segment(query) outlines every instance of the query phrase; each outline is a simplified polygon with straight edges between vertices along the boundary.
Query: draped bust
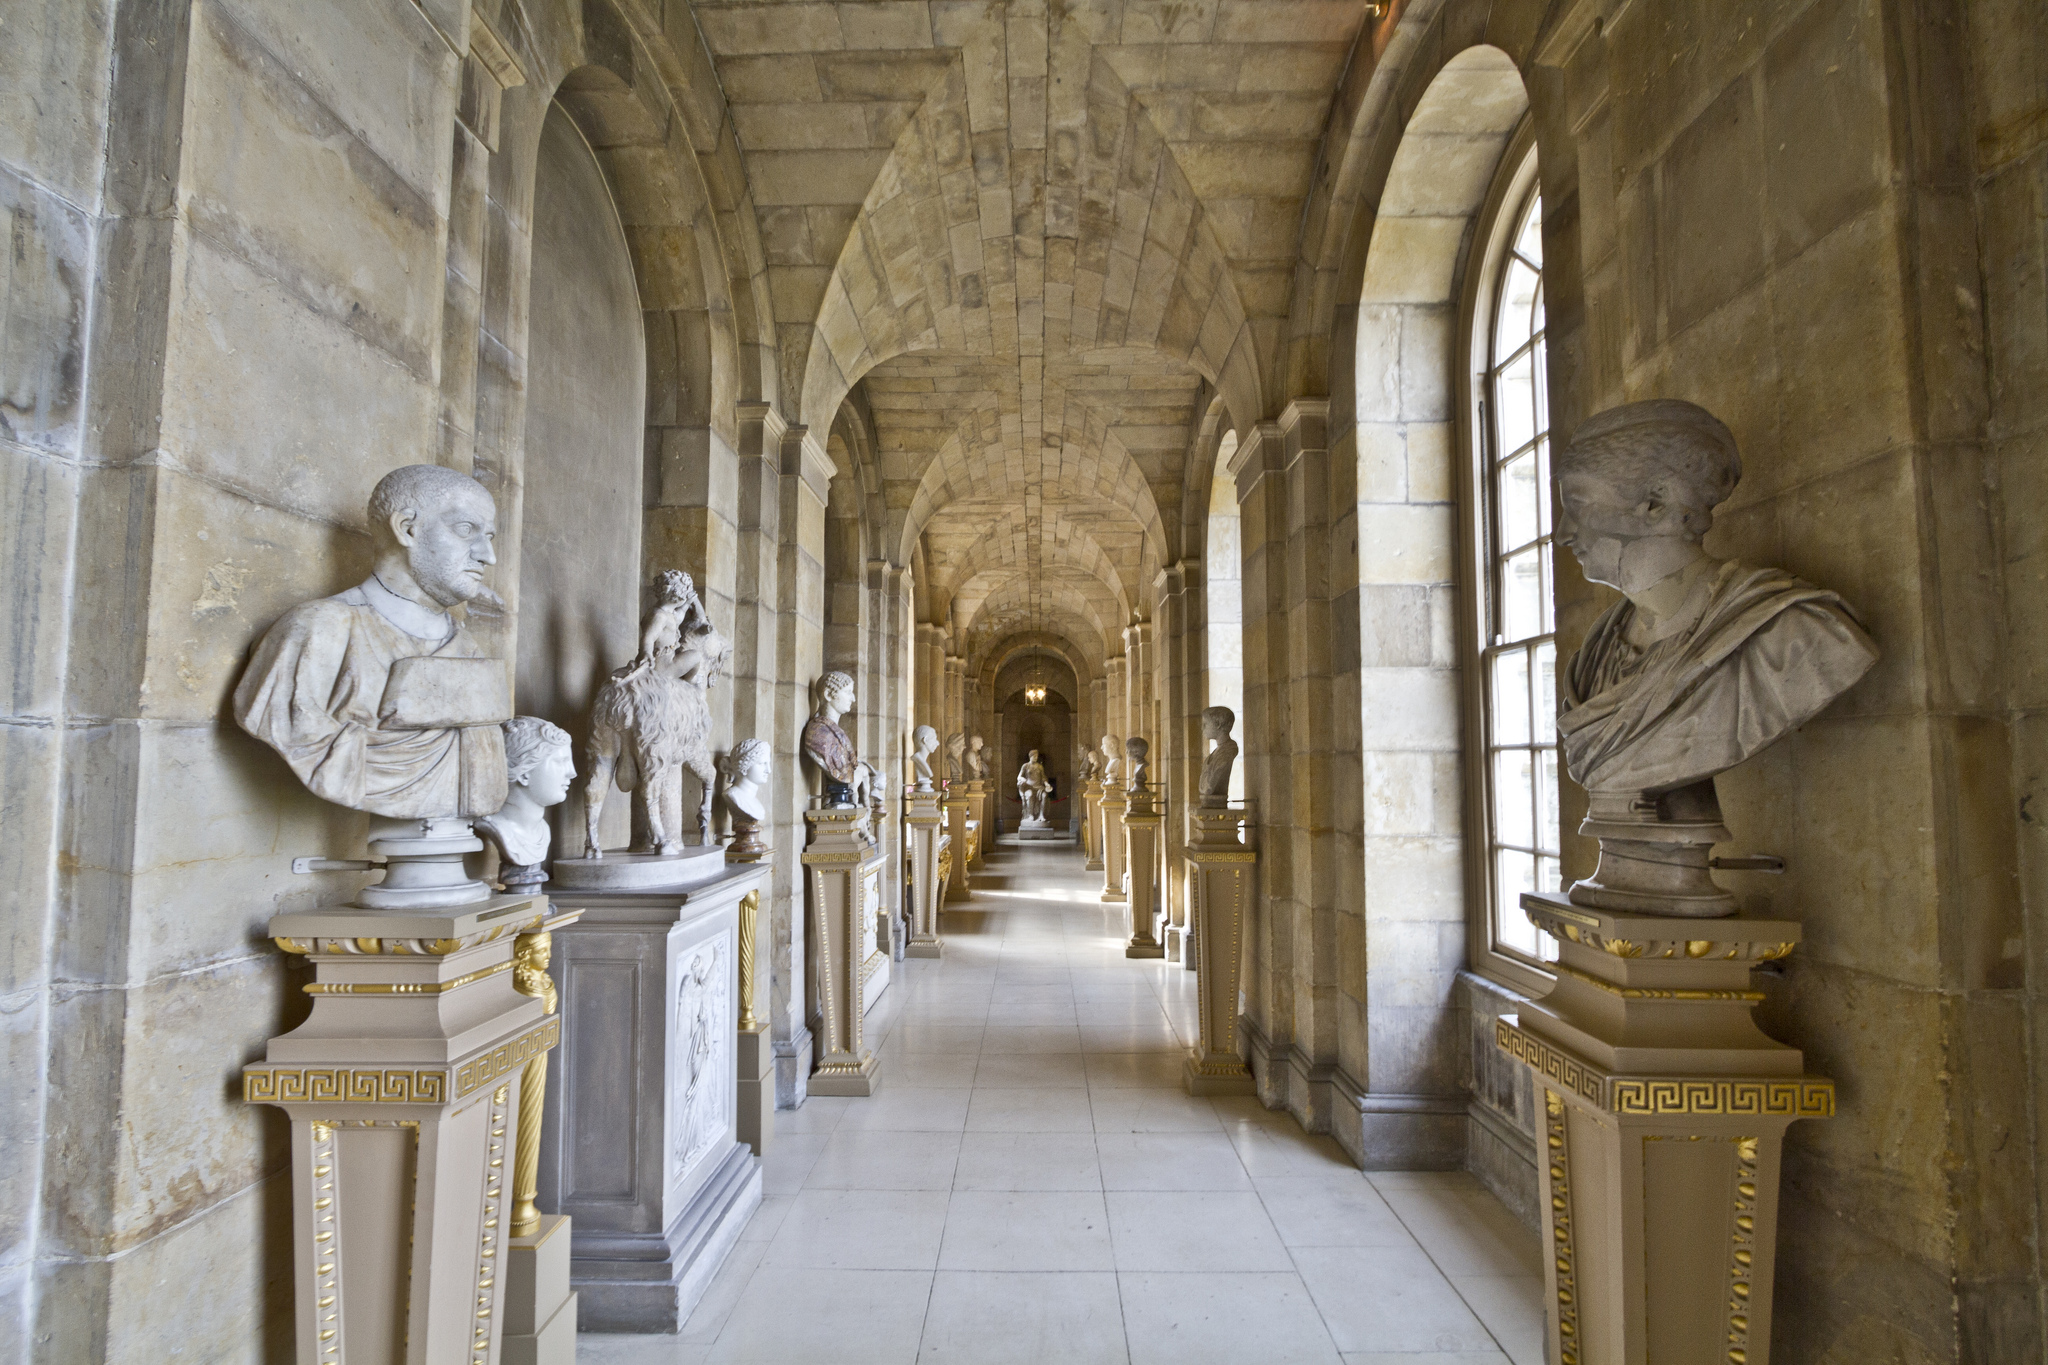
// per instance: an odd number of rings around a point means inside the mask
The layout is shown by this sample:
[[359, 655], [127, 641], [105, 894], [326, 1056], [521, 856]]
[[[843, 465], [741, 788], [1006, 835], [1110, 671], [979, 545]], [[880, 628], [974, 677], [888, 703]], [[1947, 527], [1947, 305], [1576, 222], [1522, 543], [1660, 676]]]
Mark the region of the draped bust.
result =
[[1558, 529], [1590, 580], [1616, 587], [1626, 595], [1597, 620], [1561, 678], [1560, 739], [1569, 773], [1592, 793], [1658, 793], [1701, 782], [1745, 760], [1820, 712], [1875, 664], [1878, 651], [1841, 597], [1782, 570], [1712, 559], [1700, 547], [1714, 508], [1732, 492], [1741, 472], [1733, 435], [1712, 415], [1690, 403], [1656, 399], [1610, 410], [1585, 422], [1557, 462], [1564, 515]]

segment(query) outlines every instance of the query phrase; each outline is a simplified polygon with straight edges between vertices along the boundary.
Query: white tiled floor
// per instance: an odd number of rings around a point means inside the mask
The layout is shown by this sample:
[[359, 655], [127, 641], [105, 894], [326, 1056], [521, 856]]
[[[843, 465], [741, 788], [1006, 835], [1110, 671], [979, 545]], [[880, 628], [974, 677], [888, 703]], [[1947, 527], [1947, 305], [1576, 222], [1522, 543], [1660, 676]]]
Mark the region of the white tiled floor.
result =
[[764, 1167], [765, 1203], [679, 1337], [581, 1336], [583, 1365], [1151, 1365], [1293, 1365], [1542, 1365], [1539, 1241], [1468, 1175], [1358, 1172], [1335, 1144], [1248, 1100], [1193, 1100], [1180, 1089], [1181, 1055], [1194, 1034], [1191, 972], [1123, 957], [1123, 908], [1097, 902], [1101, 874], [1086, 874], [1073, 846], [1002, 848], [977, 878], [970, 909], [945, 915], [943, 960], [897, 963], [898, 979], [867, 1019], [885, 1083], [872, 1099], [817, 1098], [781, 1114]]

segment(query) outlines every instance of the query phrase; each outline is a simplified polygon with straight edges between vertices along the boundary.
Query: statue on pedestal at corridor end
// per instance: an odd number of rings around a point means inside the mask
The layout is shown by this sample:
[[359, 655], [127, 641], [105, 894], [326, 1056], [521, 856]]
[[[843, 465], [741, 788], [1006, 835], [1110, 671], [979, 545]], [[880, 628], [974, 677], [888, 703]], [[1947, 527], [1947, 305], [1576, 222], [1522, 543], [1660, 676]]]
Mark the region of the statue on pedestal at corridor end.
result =
[[1737, 908], [1709, 871], [1710, 846], [1733, 837], [1723, 825], [1713, 779], [1814, 717], [1864, 675], [1879, 657], [1875, 646], [1843, 599], [1778, 569], [1713, 559], [1701, 547], [1715, 508], [1733, 492], [1742, 471], [1734, 437], [1720, 420], [1688, 401], [1652, 400], [1611, 409], [1584, 422], [1557, 460], [1563, 514], [1557, 536], [1576, 556], [1587, 578], [1624, 593], [1595, 623], [1562, 674], [1559, 736], [1568, 771], [1590, 794], [1583, 830], [1601, 841], [1599, 870], [1570, 889], [1573, 902], [1602, 909], [1657, 915], [1719, 916]]
[[1048, 827], [1044, 809], [1050, 782], [1038, 749], [1032, 749], [1021, 766], [1017, 778], [1017, 787], [1023, 812], [1020, 829], [1038, 829]]

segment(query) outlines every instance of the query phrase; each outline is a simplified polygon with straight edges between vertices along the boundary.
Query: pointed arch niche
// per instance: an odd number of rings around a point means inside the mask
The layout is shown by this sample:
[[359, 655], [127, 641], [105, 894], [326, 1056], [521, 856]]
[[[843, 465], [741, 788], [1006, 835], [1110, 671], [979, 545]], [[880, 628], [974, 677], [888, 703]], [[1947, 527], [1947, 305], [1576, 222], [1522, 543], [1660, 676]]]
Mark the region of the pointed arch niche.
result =
[[[1242, 576], [1242, 535], [1237, 484], [1227, 469], [1239, 443], [1234, 429], [1223, 436], [1214, 462], [1204, 546], [1206, 627], [1205, 634], [1205, 706], [1227, 706], [1238, 719], [1237, 740], [1243, 745], [1244, 676]], [[1230, 791], [1232, 800], [1244, 800], [1246, 764], [1241, 761], [1233, 768]], [[1207, 752], [1203, 744], [1193, 759], [1197, 772]]]

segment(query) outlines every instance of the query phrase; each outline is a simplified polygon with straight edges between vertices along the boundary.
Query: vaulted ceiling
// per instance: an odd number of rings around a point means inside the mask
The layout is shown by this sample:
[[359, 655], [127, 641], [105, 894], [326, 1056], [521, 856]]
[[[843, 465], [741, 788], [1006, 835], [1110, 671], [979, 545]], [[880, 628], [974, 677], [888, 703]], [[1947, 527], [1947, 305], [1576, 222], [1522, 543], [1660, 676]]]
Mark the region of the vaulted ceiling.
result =
[[1119, 652], [1119, 628], [1148, 613], [1157, 569], [1172, 559], [1194, 425], [1215, 391], [1255, 400], [1280, 344], [1293, 282], [1298, 230], [1334, 88], [1369, 10], [1363, 0], [876, 0], [857, 3], [698, 0], [694, 7], [732, 111], [761, 228], [785, 385], [800, 395], [802, 418], [821, 430], [857, 383], [874, 421], [892, 556], [907, 564], [921, 539], [932, 614], [953, 624], [957, 648], [980, 654], [1023, 632], [1051, 632], [1101, 655]]

